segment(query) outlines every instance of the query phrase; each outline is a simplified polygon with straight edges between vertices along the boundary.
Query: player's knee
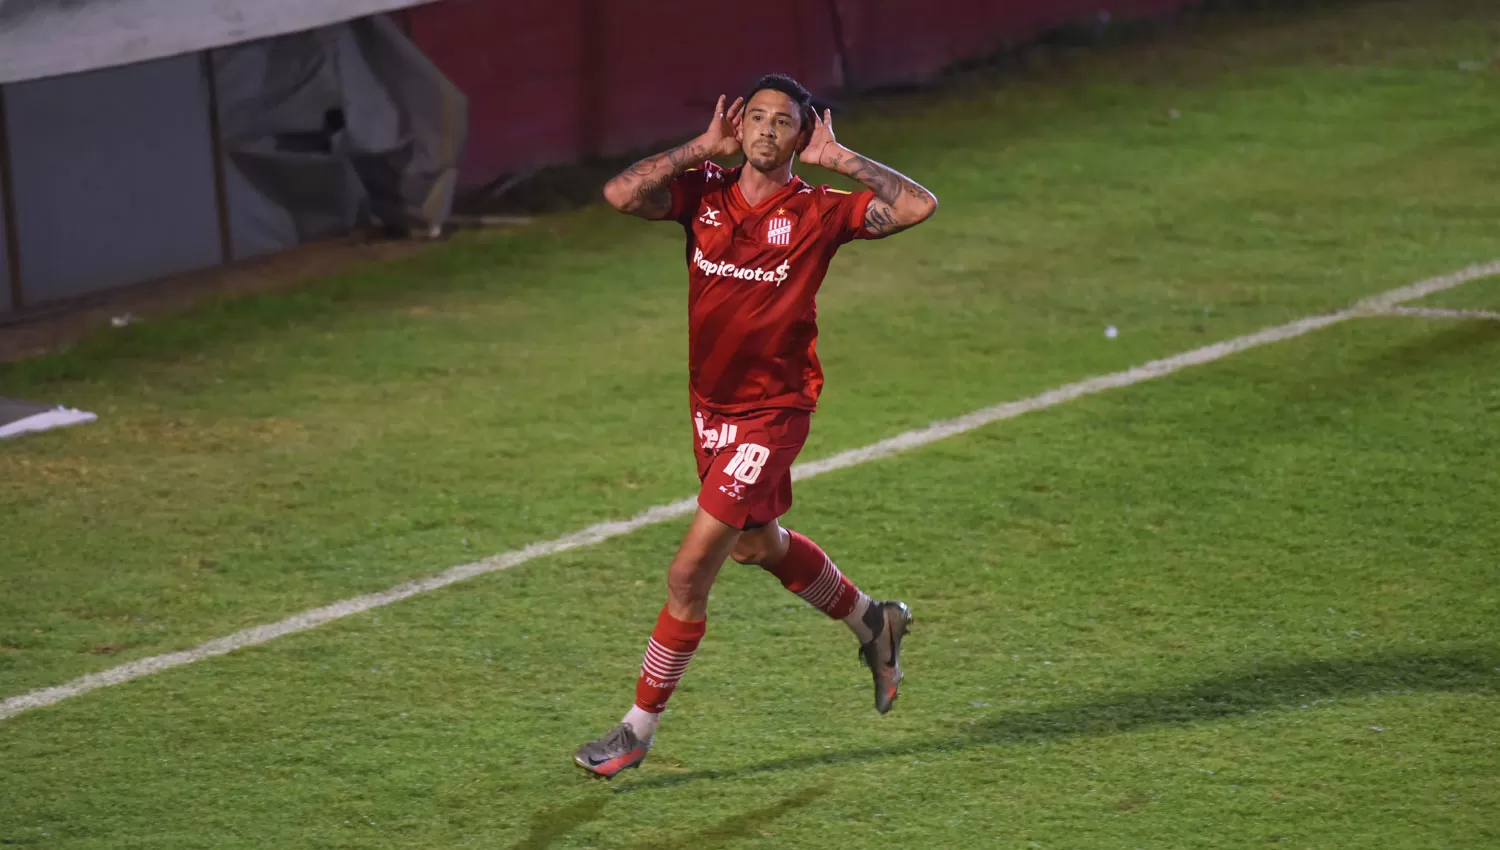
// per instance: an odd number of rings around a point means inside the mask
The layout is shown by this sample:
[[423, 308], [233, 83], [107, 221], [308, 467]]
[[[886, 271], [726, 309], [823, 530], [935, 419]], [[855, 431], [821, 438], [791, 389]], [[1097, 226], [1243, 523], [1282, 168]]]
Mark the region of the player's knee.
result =
[[683, 603], [700, 602], [706, 600], [711, 582], [707, 577], [712, 572], [706, 570], [698, 563], [686, 560], [681, 560], [673, 563], [669, 569], [667, 582], [669, 597]]
[[731, 553], [731, 557], [740, 564], [767, 567], [774, 566], [784, 554], [786, 549], [786, 533], [775, 523], [765, 528], [742, 534]]
[[757, 542], [749, 542], [742, 540], [736, 544], [731, 553], [731, 559], [743, 565], [759, 565], [764, 557], [764, 547]]

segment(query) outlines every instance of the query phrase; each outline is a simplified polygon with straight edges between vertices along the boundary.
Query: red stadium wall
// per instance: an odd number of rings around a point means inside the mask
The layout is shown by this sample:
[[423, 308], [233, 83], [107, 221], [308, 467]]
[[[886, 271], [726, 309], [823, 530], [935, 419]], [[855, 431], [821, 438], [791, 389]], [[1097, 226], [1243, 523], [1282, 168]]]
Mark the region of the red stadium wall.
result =
[[736, 94], [759, 74], [775, 69], [793, 74], [816, 93], [927, 78], [960, 60], [983, 56], [1064, 23], [1108, 14], [1116, 18], [1158, 14], [1186, 4], [1191, 0], [765, 0], [733, 24], [682, 0], [446, 0], [399, 13], [412, 38], [470, 99], [470, 133], [461, 179], [471, 187], [505, 174], [588, 155], [621, 153], [699, 128], [717, 93]]

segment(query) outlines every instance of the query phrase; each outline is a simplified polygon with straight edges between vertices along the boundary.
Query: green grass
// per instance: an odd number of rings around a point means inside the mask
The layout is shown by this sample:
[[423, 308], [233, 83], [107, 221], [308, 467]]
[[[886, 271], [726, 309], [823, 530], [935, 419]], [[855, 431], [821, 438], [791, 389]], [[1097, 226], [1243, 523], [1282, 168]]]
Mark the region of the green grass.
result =
[[1500, 311], [1500, 281], [1489, 279], [1456, 290], [1452, 290], [1432, 296], [1413, 305], [1458, 309]]
[[[623, 711], [679, 523], [496, 574], [315, 631], [0, 721], [0, 843], [79, 847], [965, 847], [1499, 847], [1500, 595], [1493, 580], [1499, 549], [1500, 323], [1365, 318], [1164, 379], [1033, 414], [903, 456], [805, 482], [788, 523], [812, 535], [870, 592], [908, 599], [918, 618], [901, 707], [877, 719], [849, 639], [755, 570], [730, 568], [715, 591], [709, 633], [645, 768], [611, 785], [583, 782], [566, 755]], [[294, 294], [251, 298], [103, 337], [67, 354], [0, 368], [0, 392], [97, 410], [100, 423], [0, 446], [0, 697], [19, 694], [686, 496], [693, 486], [684, 393], [685, 330], [679, 233], [593, 208], [478, 237]], [[940, 419], [1313, 313], [1500, 254], [1493, 75], [1458, 68], [1500, 46], [1500, 9], [1471, 0], [1350, 4], [1323, 11], [1236, 18], [1020, 74], [970, 77], [946, 92], [863, 102], [838, 122], [842, 140], [927, 182], [944, 202], [934, 221], [886, 243], [846, 247], [826, 284], [821, 313], [829, 389], [805, 457], [818, 458]], [[1422, 303], [1495, 310], [1497, 283], [1483, 280]]]

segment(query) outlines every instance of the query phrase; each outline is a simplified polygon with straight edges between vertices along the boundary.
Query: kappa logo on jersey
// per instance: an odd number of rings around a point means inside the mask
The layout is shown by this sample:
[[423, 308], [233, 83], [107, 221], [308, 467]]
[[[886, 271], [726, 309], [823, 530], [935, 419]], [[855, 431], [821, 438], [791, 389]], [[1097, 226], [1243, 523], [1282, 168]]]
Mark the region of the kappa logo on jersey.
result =
[[717, 219], [721, 211], [715, 209], [708, 205], [705, 211], [699, 218], [700, 222], [716, 227], [722, 226], [722, 222]]
[[790, 265], [789, 261], [784, 261], [773, 269], [760, 269], [742, 268], [728, 262], [717, 263], [707, 260], [701, 248], [695, 248], [693, 263], [705, 274], [747, 280], [774, 282], [778, 286], [789, 278]]
[[768, 244], [779, 246], [786, 246], [790, 244], [792, 230], [796, 220], [782, 208], [777, 210], [775, 214], [767, 220], [765, 240]]

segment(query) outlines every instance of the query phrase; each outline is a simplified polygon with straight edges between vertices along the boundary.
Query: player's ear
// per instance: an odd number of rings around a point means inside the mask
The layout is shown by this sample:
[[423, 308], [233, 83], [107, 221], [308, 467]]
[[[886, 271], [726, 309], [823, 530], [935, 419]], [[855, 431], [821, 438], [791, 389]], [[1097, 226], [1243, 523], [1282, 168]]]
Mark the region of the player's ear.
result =
[[815, 129], [815, 107], [809, 106], [801, 110], [802, 125], [800, 130], [796, 150], [797, 154], [803, 152], [810, 142], [811, 136]]

